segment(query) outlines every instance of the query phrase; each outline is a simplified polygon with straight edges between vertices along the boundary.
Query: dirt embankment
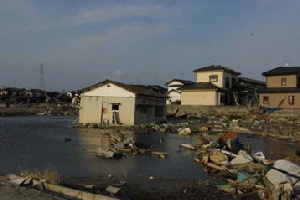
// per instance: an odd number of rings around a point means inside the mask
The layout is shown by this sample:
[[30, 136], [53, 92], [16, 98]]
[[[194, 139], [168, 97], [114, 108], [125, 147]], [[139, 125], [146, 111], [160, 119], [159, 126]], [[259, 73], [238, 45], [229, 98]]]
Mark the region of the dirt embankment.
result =
[[63, 105], [59, 106], [55, 105], [32, 105], [34, 106], [26, 107], [18, 107], [4, 108], [0, 108], [0, 116], [14, 116], [33, 115], [53, 115], [58, 116], [63, 115], [76, 116], [78, 112], [78, 108], [70, 105]]

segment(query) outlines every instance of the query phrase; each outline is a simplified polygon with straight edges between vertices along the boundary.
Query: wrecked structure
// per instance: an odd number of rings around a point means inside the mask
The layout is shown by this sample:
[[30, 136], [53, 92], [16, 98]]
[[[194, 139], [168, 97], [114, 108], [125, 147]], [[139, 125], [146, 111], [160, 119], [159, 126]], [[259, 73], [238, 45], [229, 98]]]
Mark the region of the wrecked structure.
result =
[[264, 89], [266, 84], [265, 82], [252, 79], [245, 77], [239, 77], [238, 80], [240, 89], [239, 94], [239, 101], [241, 105], [243, 105], [251, 107], [255, 105], [258, 105], [258, 91], [262, 90]]
[[105, 80], [82, 90], [79, 114], [79, 124], [83, 125], [87, 125], [91, 124], [96, 125], [133, 125], [142, 123], [157, 122], [162, 121], [166, 119], [166, 94], [159, 92], [151, 87], [136, 85], [129, 85], [122, 83], [109, 80]]

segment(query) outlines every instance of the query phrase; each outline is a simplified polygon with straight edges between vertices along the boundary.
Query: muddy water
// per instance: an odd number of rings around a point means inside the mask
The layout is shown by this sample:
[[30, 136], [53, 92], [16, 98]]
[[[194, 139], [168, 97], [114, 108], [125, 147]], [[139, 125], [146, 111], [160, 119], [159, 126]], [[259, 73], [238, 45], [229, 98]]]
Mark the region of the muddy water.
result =
[[[146, 141], [152, 144], [155, 149], [166, 151], [169, 153], [169, 158], [165, 160], [161, 160], [144, 156], [133, 156], [118, 160], [108, 160], [95, 157], [94, 153], [98, 146], [105, 146], [108, 142], [107, 138], [100, 134], [94, 129], [71, 129], [73, 118], [36, 116], [23, 117], [6, 117], [0, 118], [0, 174], [13, 173], [18, 173], [20, 169], [38, 169], [53, 168], [59, 171], [64, 177], [92, 176], [113, 174], [120, 177], [133, 178], [145, 178], [151, 176], [165, 178], [195, 178], [204, 180], [209, 179], [208, 175], [201, 171], [201, 165], [195, 165], [193, 161], [193, 155], [190, 151], [184, 150], [178, 151], [180, 143], [190, 143], [195, 139], [192, 137], [181, 137], [177, 134], [144, 134], [142, 133], [134, 135], [135, 141]], [[251, 143], [253, 152], [262, 151], [272, 158], [281, 158], [289, 155], [294, 154], [296, 147], [272, 141], [242, 136], [241, 141]], [[65, 138], [70, 138], [70, 141], [65, 142]], [[162, 137], [164, 142], [160, 142]]]

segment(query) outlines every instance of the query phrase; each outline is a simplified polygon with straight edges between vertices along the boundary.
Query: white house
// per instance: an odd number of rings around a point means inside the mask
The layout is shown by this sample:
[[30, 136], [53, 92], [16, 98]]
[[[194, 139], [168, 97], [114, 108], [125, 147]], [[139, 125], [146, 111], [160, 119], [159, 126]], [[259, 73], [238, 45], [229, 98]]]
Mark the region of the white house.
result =
[[150, 87], [138, 85], [128, 85], [123, 83], [105, 80], [82, 90], [81, 97], [79, 115], [79, 124], [86, 125], [84, 124], [111, 125], [132, 125], [144, 123], [164, 121], [166, 118], [166, 95], [156, 91]]
[[175, 103], [180, 104], [181, 102], [181, 91], [178, 89], [182, 87], [182, 86], [186, 86], [195, 84], [194, 82], [186, 80], [174, 79], [172, 80], [167, 82], [166, 85], [168, 89], [168, 95], [167, 104], [171, 104]]

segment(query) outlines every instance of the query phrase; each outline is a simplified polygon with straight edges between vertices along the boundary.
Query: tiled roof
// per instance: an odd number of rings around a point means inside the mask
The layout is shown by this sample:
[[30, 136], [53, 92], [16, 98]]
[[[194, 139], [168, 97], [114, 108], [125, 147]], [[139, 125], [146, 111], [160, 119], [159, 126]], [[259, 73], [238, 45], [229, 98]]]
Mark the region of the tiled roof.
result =
[[181, 87], [180, 90], [223, 90], [212, 83], [210, 82], [197, 82], [199, 83], [194, 83], [196, 84]]
[[266, 72], [263, 72], [262, 75], [264, 76], [281, 75], [299, 74], [300, 74], [300, 67], [278, 67], [276, 68], [275, 68]]
[[110, 83], [134, 93], [138, 96], [146, 96], [159, 97], [163, 98], [167, 97], [167, 95], [160, 92], [155, 91], [153, 88], [147, 86], [141, 85], [129, 85], [119, 82], [117, 82], [109, 80], [105, 80], [105, 81], [97, 83], [89, 87], [82, 89], [82, 92], [85, 92], [90, 91], [98, 87], [100, 87], [106, 84], [108, 84]]
[[226, 71], [233, 74], [237, 75], [241, 75], [241, 73], [233, 70], [234, 69], [226, 68], [228, 67], [223, 67], [220, 65], [210, 65], [210, 66], [199, 68], [194, 70], [194, 72], [198, 72], [213, 71], [217, 71], [219, 70]]

